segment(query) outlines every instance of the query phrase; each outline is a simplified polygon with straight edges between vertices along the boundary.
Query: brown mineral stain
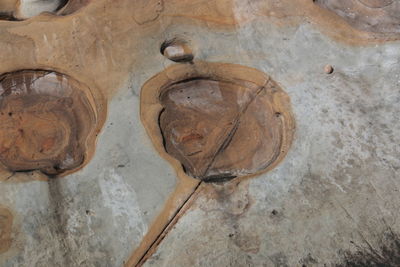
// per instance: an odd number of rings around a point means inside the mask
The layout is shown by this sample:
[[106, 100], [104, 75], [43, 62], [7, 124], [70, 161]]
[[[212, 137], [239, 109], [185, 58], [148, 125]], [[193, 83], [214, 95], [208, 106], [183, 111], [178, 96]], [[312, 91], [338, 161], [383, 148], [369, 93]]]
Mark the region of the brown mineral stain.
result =
[[105, 116], [105, 105], [101, 102], [100, 95], [94, 98], [95, 92], [82, 84], [67, 76], [53, 72], [28, 70], [4, 74], [0, 79], [0, 162], [9, 172], [22, 172], [38, 170], [49, 176], [65, 175], [80, 168], [86, 164], [93, 154], [96, 135], [102, 126]]
[[53, 147], [55, 143], [55, 139], [51, 137], [48, 138], [43, 141], [40, 151], [43, 152], [45, 152], [49, 150]]
[[294, 126], [294, 121], [291, 110], [289, 97], [270, 77], [254, 69], [238, 65], [201, 62], [197, 61], [190, 65], [176, 65], [153, 77], [144, 85], [141, 91], [141, 118], [147, 132], [161, 156], [167, 159], [175, 168], [180, 177], [191, 176], [207, 182], [225, 181], [237, 177], [248, 177], [270, 170], [282, 160], [288, 151], [293, 138]]
[[0, 254], [5, 252], [9, 250], [11, 246], [12, 242], [12, 232], [13, 216], [11, 212], [6, 207], [0, 206]]

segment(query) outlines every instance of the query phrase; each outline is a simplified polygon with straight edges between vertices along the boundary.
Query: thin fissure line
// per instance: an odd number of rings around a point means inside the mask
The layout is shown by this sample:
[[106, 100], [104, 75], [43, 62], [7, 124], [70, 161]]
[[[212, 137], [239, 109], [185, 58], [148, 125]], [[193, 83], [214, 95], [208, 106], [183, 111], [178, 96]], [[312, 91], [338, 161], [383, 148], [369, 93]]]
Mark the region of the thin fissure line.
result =
[[[176, 223], [178, 222], [173, 220], [178, 216], [185, 205], [189, 202], [200, 186], [204, 182], [200, 181], [192, 192], [183, 203], [176, 211], [172, 217], [168, 222], [163, 228], [148, 248], [143, 254], [140, 258], [138, 262], [135, 266], [142, 266], [147, 259], [145, 259], [148, 255], [151, 249], [158, 247], [166, 236], [166, 232], [172, 223]], [[238, 115], [234, 126], [228, 134], [228, 135], [215, 154], [204, 174], [205, 175], [219, 153], [229, 144], [233, 137], [238, 127], [240, 120], [241, 116], [246, 112], [248, 108], [254, 101], [263, 90], [265, 90], [265, 86], [260, 86], [259, 90], [257, 91], [255, 95], [242, 111]]]
[[233, 138], [239, 126], [240, 120], [244, 113], [245, 114], [248, 108], [254, 101], [259, 95], [262, 91], [266, 89], [265, 86], [260, 86], [260, 87], [253, 97], [241, 112], [240, 110], [235, 120], [234, 125], [220, 146], [217, 150], [209, 164], [206, 169], [202, 175], [204, 177], [208, 172], [215, 160], [218, 155], [225, 150], [225, 148], [229, 145]]
[[164, 238], [165, 238], [166, 234], [163, 237], [163, 235], [169, 227], [174, 221], [183, 208], [193, 196], [196, 192], [202, 183], [201, 181], [200, 181], [192, 192], [183, 203], [176, 211], [172, 217], [168, 222], [163, 228], [148, 248], [143, 254], [140, 258], [138, 262], [135, 266], [142, 266], [145, 262], [146, 261], [145, 257], [149, 254], [150, 250], [159, 246]]

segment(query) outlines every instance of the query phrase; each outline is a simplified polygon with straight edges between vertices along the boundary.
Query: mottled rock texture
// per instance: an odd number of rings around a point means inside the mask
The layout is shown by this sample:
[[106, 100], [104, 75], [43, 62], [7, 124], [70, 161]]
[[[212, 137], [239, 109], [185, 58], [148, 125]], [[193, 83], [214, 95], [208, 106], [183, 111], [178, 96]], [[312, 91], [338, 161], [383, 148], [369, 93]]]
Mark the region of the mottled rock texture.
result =
[[[0, 172], [0, 266], [133, 266], [140, 264], [147, 266], [342, 266], [398, 265], [399, 252], [400, 164], [399, 82], [400, 36], [396, 30], [384, 31], [396, 18], [397, 1], [379, 8], [381, 1], [348, 1], [372, 14], [373, 8], [382, 9], [388, 23], [365, 28], [369, 22], [362, 13], [357, 23], [341, 11], [342, 7], [329, 8], [330, 1], [294, 0], [188, 0], [142, 1], [120, 0], [99, 0], [95, 1], [70, 1], [61, 9], [52, 13], [41, 13], [22, 21], [0, 20], [0, 74], [24, 70], [42, 70], [63, 74], [84, 85], [93, 93], [94, 105], [103, 124], [98, 127], [94, 154], [84, 166], [65, 176], [53, 179], [37, 169], [18, 172], [5, 168]], [[192, 178], [184, 172], [180, 162], [166, 152], [157, 120], [161, 106], [157, 93], [144, 98], [156, 77], [167, 80], [179, 76], [208, 71], [195, 66], [213, 63], [237, 65], [267, 74], [287, 94], [296, 126], [290, 148], [285, 157], [268, 171], [222, 183], [205, 183]], [[252, 77], [249, 73], [210, 67], [208, 73], [232, 77]], [[8, 16], [13, 14], [13, 1], [4, 1], [0, 5]], [[73, 11], [62, 14], [69, 5]]]
[[38, 170], [50, 176], [54, 176], [77, 169], [89, 160], [94, 149], [96, 129], [103, 125], [96, 106], [101, 106], [101, 103], [96, 103], [90, 90], [85, 86], [62, 74], [44, 71], [24, 71], [4, 74], [0, 79], [0, 161], [8, 171], [19, 172]]
[[[147, 125], [149, 136], [162, 136], [163, 150], [180, 162], [185, 173], [206, 182], [219, 182], [261, 173], [271, 169], [283, 159], [290, 147], [295, 126], [288, 95], [269, 77], [255, 69], [248, 68], [238, 65], [228, 64], [192, 63], [192, 72], [189, 76], [187, 67], [181, 68], [184, 72], [182, 76], [177, 74], [179, 69], [170, 69], [165, 72], [174, 72], [175, 77], [170, 76], [165, 80], [160, 78], [163, 73], [154, 77], [142, 88], [141, 109], [145, 124], [150, 123], [157, 124], [157, 127]], [[154, 115], [146, 110], [152, 110], [154, 106], [160, 107], [159, 113]]]

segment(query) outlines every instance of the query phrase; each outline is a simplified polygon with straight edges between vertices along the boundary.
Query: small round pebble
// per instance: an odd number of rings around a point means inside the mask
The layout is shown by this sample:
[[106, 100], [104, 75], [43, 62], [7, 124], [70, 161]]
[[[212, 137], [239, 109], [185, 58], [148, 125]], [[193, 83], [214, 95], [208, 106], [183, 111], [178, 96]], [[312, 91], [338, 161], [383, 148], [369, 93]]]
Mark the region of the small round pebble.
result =
[[326, 65], [324, 68], [324, 72], [327, 74], [329, 74], [333, 73], [334, 69], [331, 65]]

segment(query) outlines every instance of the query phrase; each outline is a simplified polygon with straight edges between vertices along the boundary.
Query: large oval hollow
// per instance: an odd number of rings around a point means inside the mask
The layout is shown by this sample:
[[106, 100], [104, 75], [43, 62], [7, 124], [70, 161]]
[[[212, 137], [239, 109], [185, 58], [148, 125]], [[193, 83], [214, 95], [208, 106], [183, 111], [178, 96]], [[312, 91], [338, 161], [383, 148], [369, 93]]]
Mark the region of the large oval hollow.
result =
[[[277, 84], [256, 70], [231, 64], [226, 70], [226, 64], [209, 64], [205, 65], [188, 66], [189, 70], [184, 72], [185, 68], [166, 71], [167, 80], [163, 81], [156, 76], [142, 88], [142, 119], [153, 140], [160, 144], [154, 137], [159, 132], [162, 137], [162, 148], [166, 154], [180, 162], [182, 170], [187, 175], [208, 182], [219, 182], [260, 173], [269, 170], [274, 166], [284, 157], [291, 142], [294, 128], [294, 122], [290, 108], [289, 98]], [[154, 108], [147, 104], [158, 101], [158, 119], [146, 117], [151, 113], [154, 117]], [[182, 78], [178, 75], [175, 80], [171, 80], [171, 75], [175, 75], [182, 69]], [[228, 72], [231, 67], [236, 68], [232, 73]], [[195, 71], [188, 77], [191, 67]], [[148, 99], [157, 95], [158, 100]], [[147, 124], [157, 122], [157, 126]], [[145, 109], [150, 109], [149, 114]]]
[[94, 97], [87, 87], [68, 76], [54, 72], [26, 70], [5, 74], [0, 77], [0, 161], [7, 170], [17, 172], [38, 170], [50, 176], [55, 176], [78, 169], [86, 162], [90, 156], [89, 151], [93, 150], [96, 129], [99, 125], [99, 111]]

